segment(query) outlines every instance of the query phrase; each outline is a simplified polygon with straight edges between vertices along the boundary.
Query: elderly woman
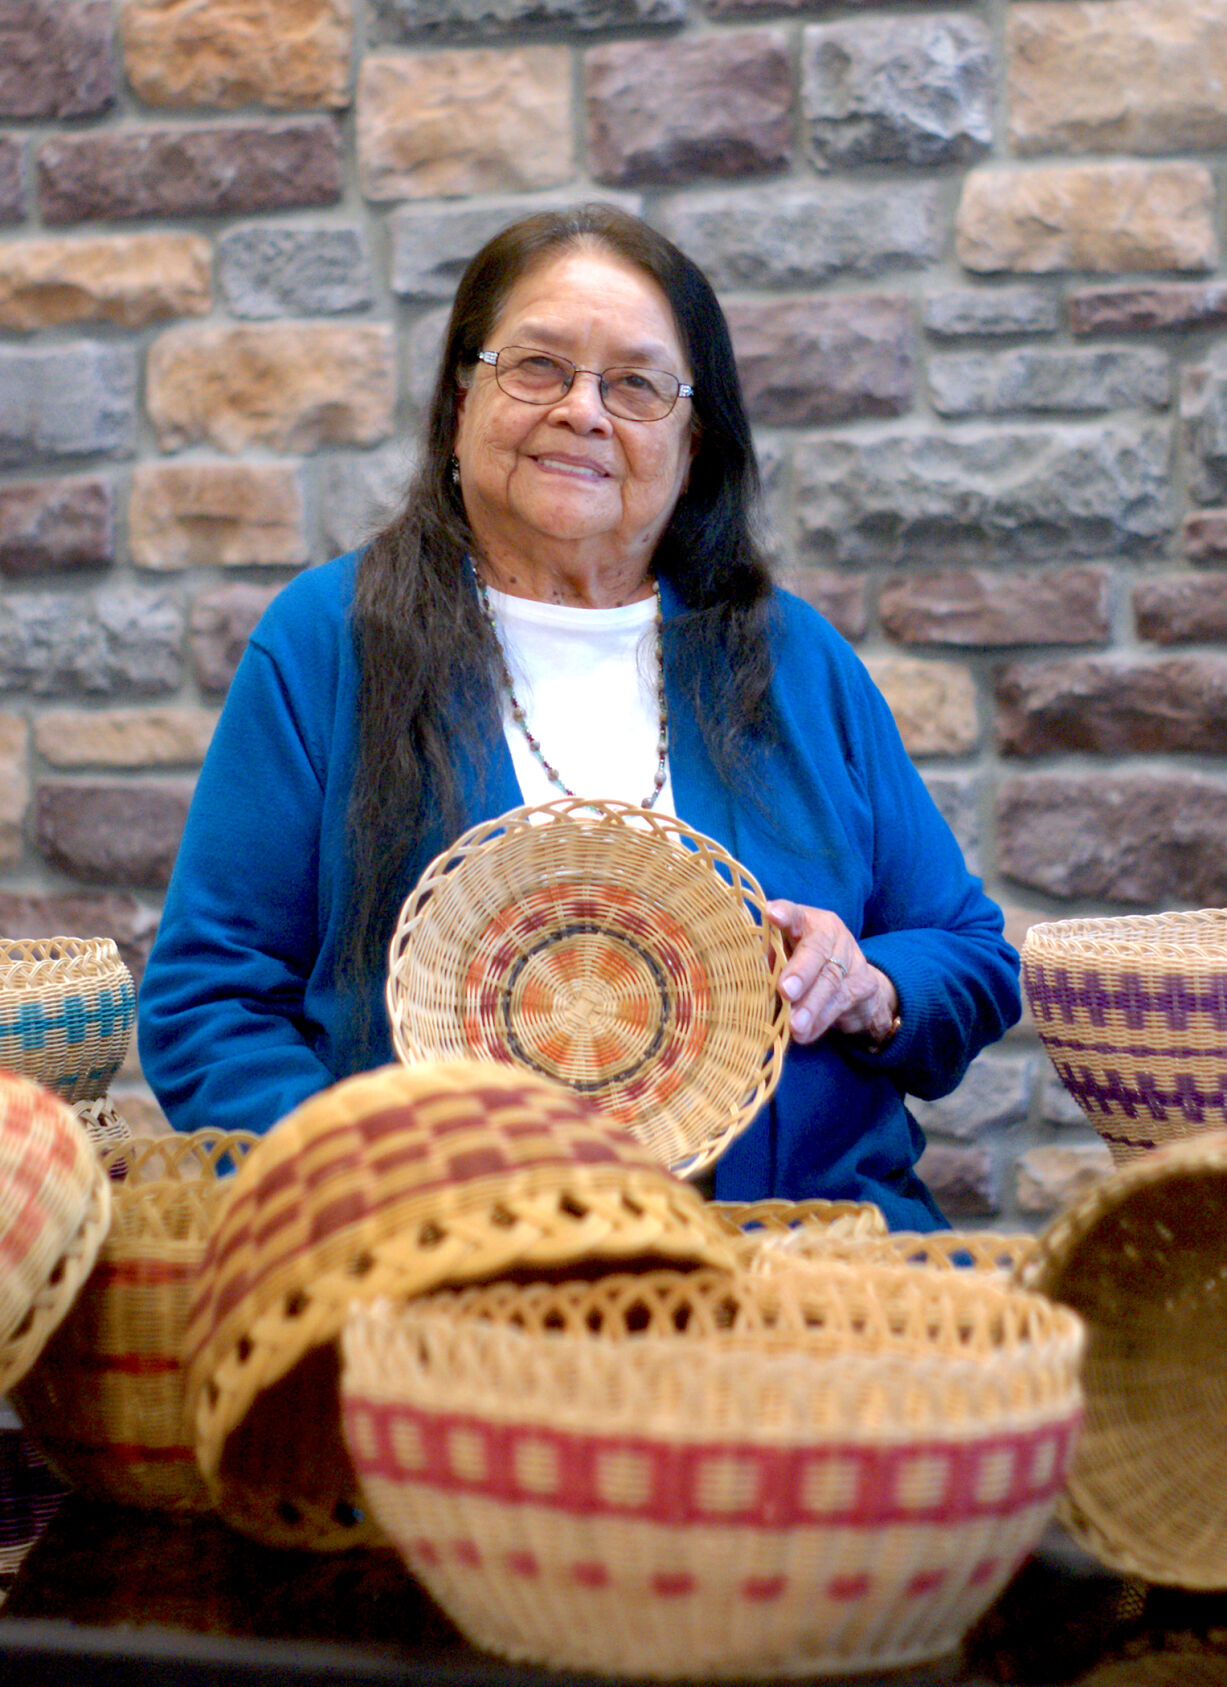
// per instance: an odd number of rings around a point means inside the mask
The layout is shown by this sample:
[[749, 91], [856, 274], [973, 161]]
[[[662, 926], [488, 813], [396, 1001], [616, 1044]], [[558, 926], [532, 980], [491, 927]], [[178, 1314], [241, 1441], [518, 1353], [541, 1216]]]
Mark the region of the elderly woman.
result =
[[1017, 955], [905, 753], [887, 707], [853, 652], [818, 614], [772, 586], [752, 532], [757, 474], [725, 318], [702, 272], [649, 226], [609, 206], [527, 216], [494, 238], [470, 263], [456, 295], [418, 469], [402, 513], [363, 550], [298, 576], [268, 608], [239, 666], [199, 782], [140, 997], [143, 1069], [175, 1127], [267, 1127], [315, 1090], [392, 1056], [382, 997], [386, 948], [399, 906], [428, 862], [466, 826], [564, 791], [654, 805], [723, 843], [761, 882], [790, 952], [779, 986], [790, 1004], [793, 1043], [774, 1099], [716, 1167], [718, 1196], [874, 1199], [896, 1227], [934, 1228], [944, 1221], [913, 1167], [924, 1143], [903, 1096], [937, 1097], [957, 1085], [970, 1059], [1018, 1016]]

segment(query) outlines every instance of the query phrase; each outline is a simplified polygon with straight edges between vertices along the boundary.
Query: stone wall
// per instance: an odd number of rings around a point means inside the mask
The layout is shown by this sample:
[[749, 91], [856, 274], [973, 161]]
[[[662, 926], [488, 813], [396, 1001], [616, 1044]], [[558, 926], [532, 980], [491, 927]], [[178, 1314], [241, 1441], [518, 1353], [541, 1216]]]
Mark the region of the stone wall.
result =
[[[474, 246], [519, 210], [600, 193], [642, 211], [704, 263], [726, 301], [765, 466], [780, 571], [860, 647], [969, 857], [1007, 908], [1016, 939], [1033, 918], [1227, 902], [1227, 339], [1227, 273], [1220, 261], [1227, 150], [1227, 9], [1217, 0], [965, 0], [963, 4], [804, 0], [2, 0], [0, 41], [0, 931], [114, 933], [137, 972], [151, 939], [195, 773], [243, 642], [266, 600], [292, 573], [358, 541], [401, 485], [451, 286]], [[1104, 1162], [1099, 1140], [1063, 1096], [1026, 1025], [981, 1060], [955, 1098], [919, 1109], [932, 1140], [926, 1169], [952, 1214], [1001, 1225], [1036, 1224]], [[123, 1095], [133, 1114], [150, 1117], [133, 1065]]]

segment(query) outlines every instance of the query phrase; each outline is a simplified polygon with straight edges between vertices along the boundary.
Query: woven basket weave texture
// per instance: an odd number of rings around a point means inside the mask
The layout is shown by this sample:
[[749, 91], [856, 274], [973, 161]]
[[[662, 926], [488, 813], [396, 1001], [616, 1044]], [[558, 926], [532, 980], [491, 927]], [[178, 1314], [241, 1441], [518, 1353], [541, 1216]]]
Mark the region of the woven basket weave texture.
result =
[[52, 1090], [69, 1103], [102, 1098], [126, 1057], [135, 1018], [135, 990], [132, 977], [114, 942], [107, 938], [58, 937], [46, 939], [0, 939], [0, 1067], [15, 1071]]
[[203, 1131], [121, 1141], [102, 1152], [102, 1166], [117, 1177], [112, 1190], [113, 1221], [93, 1269], [67, 1316], [12, 1397], [16, 1410], [55, 1468], [76, 1488], [100, 1500], [155, 1509], [198, 1512], [211, 1506], [184, 1414], [183, 1346], [190, 1295], [227, 1176], [258, 1139], [254, 1134]]
[[0, 1261], [0, 1394], [8, 1391], [25, 1374], [67, 1312], [93, 1264], [108, 1227], [111, 1213], [110, 1181], [72, 1109], [46, 1089], [10, 1072], [0, 1072]]
[[563, 1082], [594, 1100], [608, 1117], [634, 1133], [680, 1176], [708, 1167], [752, 1120], [778, 1083], [788, 1036], [788, 1012], [775, 987], [784, 958], [782, 939], [763, 917], [766, 902], [756, 882], [722, 847], [675, 819], [623, 803], [568, 800], [513, 811], [467, 832], [428, 868], [402, 909], [391, 945], [387, 997], [395, 1050], [403, 1061], [473, 1057], [507, 1063]]
[[1227, 1127], [1227, 909], [1208, 909], [1096, 919], [1072, 919], [1032, 925], [1022, 944], [1022, 977], [1037, 1030], [1060, 1078], [1109, 1147], [1115, 1162], [1121, 1166], [1154, 1148], [1200, 1132]]
[[824, 1274], [730, 1279], [708, 1271], [464, 1291], [398, 1307], [386, 1302], [353, 1307], [343, 1336], [345, 1430], [370, 1503], [414, 1571], [472, 1641], [500, 1654], [559, 1667], [658, 1677], [816, 1674], [893, 1666], [950, 1652], [1036, 1541], [1060, 1488], [1079, 1414], [1080, 1325], [1063, 1309], [980, 1276], [832, 1263]]
[[228, 1520], [263, 1541], [329, 1550], [376, 1538], [377, 1531], [359, 1509], [356, 1482], [340, 1437], [335, 1343], [351, 1298], [386, 1294], [411, 1297], [441, 1284], [528, 1270], [540, 1273], [629, 1259], [732, 1266], [729, 1239], [695, 1191], [666, 1172], [648, 1150], [564, 1086], [512, 1069], [475, 1061], [408, 1067], [394, 1065], [338, 1083], [284, 1118], [246, 1158], [219, 1211], [197, 1282], [188, 1334], [188, 1406], [199, 1462]]
[[1223, 1464], [1227, 1432], [1227, 1133], [1211, 1133], [1148, 1155], [1108, 1176], [1050, 1225], [1019, 1274], [1025, 1283], [1077, 1310], [1087, 1327], [1085, 1428], [1061, 1505], [1062, 1518], [1084, 1545], [1112, 1568], [1156, 1582], [1201, 1589], [1227, 1589], [1227, 1490]]

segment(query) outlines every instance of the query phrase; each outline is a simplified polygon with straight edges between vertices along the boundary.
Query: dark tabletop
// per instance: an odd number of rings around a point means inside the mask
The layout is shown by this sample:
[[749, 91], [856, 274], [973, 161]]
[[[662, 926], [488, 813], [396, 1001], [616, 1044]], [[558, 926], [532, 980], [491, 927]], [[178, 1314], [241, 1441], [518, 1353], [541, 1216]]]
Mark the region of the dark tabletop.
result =
[[[69, 1497], [27, 1558], [0, 1613], [0, 1682], [30, 1687], [309, 1687], [402, 1683], [409, 1687], [548, 1687], [599, 1679], [506, 1664], [469, 1646], [388, 1550], [322, 1555], [262, 1548], [212, 1518], [181, 1519], [97, 1504]], [[1055, 1527], [971, 1635], [961, 1653], [919, 1668], [839, 1679], [863, 1687], [995, 1687], [1008, 1682], [1040, 1687], [1082, 1682], [1088, 1687], [1227, 1687], [1227, 1594], [1191, 1594], [1133, 1583], [1101, 1568]]]

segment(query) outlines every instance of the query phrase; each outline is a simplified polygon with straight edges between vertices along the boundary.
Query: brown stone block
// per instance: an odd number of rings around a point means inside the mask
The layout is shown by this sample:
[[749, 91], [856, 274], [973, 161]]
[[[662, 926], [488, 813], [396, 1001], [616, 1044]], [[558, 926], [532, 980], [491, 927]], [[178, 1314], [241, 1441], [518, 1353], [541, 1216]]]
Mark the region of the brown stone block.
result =
[[1163, 644], [1217, 640], [1227, 642], [1227, 574], [1169, 576], [1147, 582], [1135, 587], [1132, 600], [1138, 636]]
[[702, 177], [741, 177], [785, 168], [791, 161], [793, 136], [793, 87], [787, 39], [776, 31], [750, 30], [686, 37], [666, 42], [617, 42], [594, 48], [584, 56], [589, 165], [597, 180], [617, 185], [683, 182]]
[[193, 605], [189, 625], [189, 640], [198, 683], [206, 692], [219, 693], [227, 689], [253, 629], [279, 588], [234, 583], [203, 596]]
[[40, 783], [35, 790], [35, 831], [38, 850], [53, 867], [84, 883], [162, 889], [168, 882], [192, 795], [192, 785], [180, 783], [47, 783]]
[[185, 707], [175, 708], [118, 709], [102, 711], [50, 710], [34, 722], [34, 743], [39, 754], [53, 766], [66, 769], [91, 767], [137, 769], [159, 766], [200, 766], [217, 721], [217, 711]]
[[1111, 576], [1107, 569], [1088, 567], [1041, 573], [1000, 573], [988, 570], [954, 570], [893, 577], [882, 587], [878, 607], [883, 627], [893, 637], [905, 643], [944, 643], [965, 646], [1005, 646], [1022, 644], [1106, 642], [1110, 638], [1109, 589]]
[[1028, 1150], [1017, 1162], [1015, 1198], [1020, 1212], [1039, 1218], [1054, 1216], [1066, 1209], [1112, 1172], [1114, 1166], [1105, 1141], [1044, 1146]]
[[1026, 756], [1065, 752], [1117, 753], [1186, 752], [1220, 755], [1227, 752], [1227, 657], [1190, 656], [1138, 662], [1118, 657], [1087, 657], [1048, 662], [1022, 662], [1010, 665], [1000, 676], [996, 691], [999, 745], [1004, 754]]
[[951, 1220], [992, 1217], [1000, 1210], [991, 1156], [986, 1148], [931, 1143], [926, 1148], [917, 1166], [918, 1173], [944, 1214]]
[[863, 578], [834, 571], [801, 567], [782, 570], [779, 583], [819, 611], [846, 638], [854, 643], [864, 637], [868, 624], [866, 597], [866, 584]]
[[133, 328], [175, 316], [204, 314], [211, 308], [210, 243], [191, 234], [150, 234], [83, 239], [24, 240], [0, 244], [0, 328], [36, 330], [73, 322], [106, 321]]
[[110, 0], [8, 0], [0, 9], [0, 116], [21, 119], [50, 119], [89, 116], [104, 112], [114, 103], [118, 92], [118, 77], [112, 45], [112, 9]]
[[129, 541], [133, 559], [141, 568], [174, 569], [198, 566], [301, 565], [308, 561], [302, 491], [297, 469], [287, 464], [226, 463], [145, 463], [134, 470], [128, 516]]
[[49, 224], [142, 217], [221, 216], [334, 204], [342, 192], [340, 132], [331, 118], [175, 129], [147, 127], [64, 134], [41, 144], [37, 156], [40, 207]]
[[43, 938], [56, 936], [109, 937], [114, 940], [138, 984], [157, 929], [158, 914], [127, 894], [86, 895], [25, 893], [0, 890], [0, 933], [9, 938]]
[[11, 868], [20, 864], [23, 848], [23, 824], [29, 800], [29, 775], [27, 749], [28, 731], [25, 719], [13, 714], [0, 713], [0, 868]]
[[1185, 517], [1182, 530], [1185, 554], [1193, 561], [1227, 559], [1227, 510], [1218, 509], [1197, 511]]
[[1227, 18], [1220, 0], [1097, 0], [1090, 5], [1071, 0], [1010, 5], [1007, 13], [1006, 64], [1011, 140], [1019, 152], [1084, 151], [1147, 153], [1219, 148], [1227, 144], [1227, 105], [1222, 97], [1227, 78]]
[[802, 425], [878, 415], [898, 415], [910, 407], [913, 385], [912, 316], [908, 300], [891, 295], [781, 301], [734, 300], [725, 306], [747, 406], [754, 421], [778, 425]]
[[1005, 779], [999, 789], [996, 808], [999, 871], [1005, 876], [1060, 898], [1087, 898], [1143, 906], [1221, 906], [1227, 903], [1227, 788], [1204, 777], [1116, 774], [1107, 769], [1101, 774], [1025, 774]]
[[501, 51], [490, 49], [428, 53], [373, 53], [364, 58], [359, 77], [357, 104], [358, 159], [364, 195], [377, 200], [520, 192], [569, 182], [575, 175], [571, 106], [571, 60], [567, 48], [544, 46]]
[[275, 323], [260, 326], [176, 328], [163, 333], [150, 348], [147, 361], [147, 408], [162, 450], [175, 450], [192, 443], [207, 442], [231, 453], [259, 443], [277, 450], [307, 452], [323, 444], [371, 444], [390, 435], [394, 421], [396, 372], [393, 331], [385, 324], [344, 325], [307, 323]]
[[910, 756], [966, 754], [975, 748], [980, 738], [973, 679], [968, 670], [958, 664], [905, 657], [872, 657], [866, 662], [871, 675], [886, 699]]
[[343, 107], [346, 103], [353, 30], [352, 0], [262, 0], [179, 0], [169, 7], [164, 0], [122, 0], [120, 25], [127, 76], [136, 96], [149, 106], [203, 106], [230, 108], [252, 102], [276, 108]]
[[966, 268], [981, 272], [1122, 271], [1189, 270], [1212, 268], [1217, 261], [1213, 180], [1204, 165], [1180, 162], [1146, 164], [1129, 161], [1025, 168], [986, 166], [970, 171], [964, 179], [956, 221], [958, 259]]
[[1068, 302], [1070, 329], [1075, 334], [1135, 332], [1220, 326], [1227, 321], [1227, 282], [1173, 282], [1131, 287], [1088, 288], [1071, 291]]
[[0, 573], [12, 576], [33, 575], [53, 571], [103, 567], [113, 561], [113, 492], [110, 482], [90, 476], [0, 485]]

